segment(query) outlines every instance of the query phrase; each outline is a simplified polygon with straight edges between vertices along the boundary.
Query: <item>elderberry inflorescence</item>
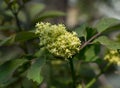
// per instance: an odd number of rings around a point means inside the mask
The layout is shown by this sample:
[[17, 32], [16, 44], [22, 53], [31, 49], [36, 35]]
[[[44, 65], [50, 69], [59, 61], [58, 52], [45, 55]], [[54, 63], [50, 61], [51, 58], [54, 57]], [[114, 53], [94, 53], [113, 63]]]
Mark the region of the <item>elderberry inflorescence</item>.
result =
[[39, 35], [40, 41], [40, 46], [42, 46], [46, 48], [49, 52], [57, 56], [65, 58], [70, 58], [75, 54], [79, 52], [80, 48], [81, 42], [77, 36], [76, 32], [72, 32], [72, 33], [67, 31], [65, 25], [61, 24], [55, 25], [53, 25], [49, 23], [45, 23], [41, 22], [42, 23], [37, 23], [36, 26], [36, 34]]

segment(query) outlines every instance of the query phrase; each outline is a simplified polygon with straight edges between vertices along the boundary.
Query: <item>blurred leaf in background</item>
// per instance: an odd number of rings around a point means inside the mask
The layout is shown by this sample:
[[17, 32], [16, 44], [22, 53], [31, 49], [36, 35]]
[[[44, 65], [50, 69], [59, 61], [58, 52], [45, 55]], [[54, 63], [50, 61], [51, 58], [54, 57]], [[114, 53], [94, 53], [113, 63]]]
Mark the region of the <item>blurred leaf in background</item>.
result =
[[[38, 58], [39, 55], [43, 53], [41, 52], [39, 52], [36, 56], [36, 52], [38, 52], [40, 47], [39, 48], [38, 39], [37, 41], [38, 36], [33, 32], [35, 32], [34, 27], [36, 23], [44, 20], [50, 18], [54, 18], [62, 16], [66, 16], [64, 12], [54, 10], [50, 11], [45, 11], [46, 6], [42, 3], [36, 1], [30, 0], [0, 0], [0, 87], [3, 88], [22, 88], [22, 86], [25, 88], [34, 88], [38, 86], [39, 85], [35, 83], [37, 82], [40, 84], [42, 81], [43, 77], [38, 74], [41, 73], [42, 64], [45, 63], [45, 58], [42, 56]], [[27, 77], [35, 81], [35, 82], [32, 81], [27, 79]], [[38, 77], [39, 75], [42, 79], [38, 79], [39, 77]], [[29, 83], [32, 86], [28, 86]], [[40, 61], [44, 61], [43, 63]], [[27, 72], [27, 76], [26, 75]]]

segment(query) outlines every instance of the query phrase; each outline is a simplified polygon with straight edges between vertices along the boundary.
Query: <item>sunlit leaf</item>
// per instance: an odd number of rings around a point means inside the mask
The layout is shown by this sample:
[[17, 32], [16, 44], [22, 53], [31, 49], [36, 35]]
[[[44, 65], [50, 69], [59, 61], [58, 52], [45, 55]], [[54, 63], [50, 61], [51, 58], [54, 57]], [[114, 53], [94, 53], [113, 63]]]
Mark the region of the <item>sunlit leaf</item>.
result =
[[102, 33], [106, 34], [109, 34], [113, 32], [116, 32], [120, 30], [120, 24], [116, 24], [118, 25], [115, 25], [109, 28]]
[[92, 46], [86, 50], [85, 55], [85, 61], [89, 62], [96, 61], [98, 58], [97, 54], [98, 55], [98, 53], [96, 53], [96, 51], [99, 52], [98, 48], [97, 50], [95, 50], [95, 46]]
[[96, 25], [95, 28], [96, 28], [98, 32], [102, 32], [111, 27], [116, 25], [120, 24], [120, 20], [113, 18], [105, 18], [101, 19]]
[[101, 36], [99, 37], [93, 41], [93, 43], [98, 42], [106, 47], [110, 49], [117, 50], [115, 49], [120, 49], [120, 43], [118, 42], [114, 42], [116, 41], [111, 40], [107, 37], [105, 36]]
[[88, 24], [84, 24], [74, 30], [74, 31], [77, 33], [78, 37], [83, 37], [81, 36], [86, 37], [87, 33], [86, 31], [87, 25]]
[[45, 59], [44, 58], [40, 58], [36, 60], [35, 63], [31, 64], [33, 65], [28, 69], [27, 76], [27, 78], [33, 80], [35, 82], [39, 83], [40, 84], [42, 82], [43, 78], [41, 74], [41, 71], [42, 67], [45, 63]]

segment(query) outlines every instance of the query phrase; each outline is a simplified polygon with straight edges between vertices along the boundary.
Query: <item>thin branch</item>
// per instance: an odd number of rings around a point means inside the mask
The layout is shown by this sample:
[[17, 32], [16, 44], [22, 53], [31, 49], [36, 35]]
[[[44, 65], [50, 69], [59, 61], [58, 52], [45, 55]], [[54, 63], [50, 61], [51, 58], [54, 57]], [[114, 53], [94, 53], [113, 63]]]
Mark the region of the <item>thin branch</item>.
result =
[[21, 30], [22, 32], [22, 29], [20, 25], [20, 22], [18, 17], [18, 13], [14, 13], [14, 14], [16, 21], [17, 26], [20, 32]]
[[15, 18], [17, 27], [18, 27], [18, 31], [22, 31], [22, 29], [20, 25], [20, 20], [19, 22], [18, 14], [21, 8], [20, 7], [17, 11], [13, 11], [15, 10], [11, 8], [9, 4], [5, 3], [8, 5], [8, 9], [10, 9]]
[[98, 33], [93, 36], [80, 47], [80, 49], [82, 49], [86, 46], [93, 40], [101, 34], [102, 33]]
[[103, 73], [105, 73], [106, 70], [110, 67], [111, 63], [108, 63], [104, 69], [97, 75], [96, 74], [95, 78], [92, 79], [86, 86], [86, 88], [91, 88], [91, 87], [97, 80]]

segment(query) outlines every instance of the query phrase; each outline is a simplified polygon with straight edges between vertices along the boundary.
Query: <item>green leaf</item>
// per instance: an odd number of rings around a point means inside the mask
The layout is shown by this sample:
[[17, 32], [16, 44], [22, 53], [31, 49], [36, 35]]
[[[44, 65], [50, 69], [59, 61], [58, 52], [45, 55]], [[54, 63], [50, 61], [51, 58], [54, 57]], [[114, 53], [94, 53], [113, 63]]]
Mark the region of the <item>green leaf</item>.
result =
[[65, 16], [65, 13], [64, 12], [56, 11], [48, 11], [43, 13], [32, 21], [35, 23], [36, 22], [42, 21], [49, 18], [53, 18], [63, 16]]
[[31, 39], [38, 37], [37, 35], [34, 34], [36, 33], [24, 31], [22, 32], [18, 32], [20, 33], [15, 34], [15, 42], [24, 42]]
[[39, 3], [32, 3], [28, 6], [27, 10], [28, 8], [29, 14], [31, 18], [32, 19], [42, 11], [45, 7], [43, 4]]
[[35, 33], [33, 32], [22, 31], [24, 32], [20, 32], [16, 34], [14, 34], [11, 36], [4, 39], [0, 42], [0, 46], [6, 45], [10, 45], [16, 42], [24, 42], [28, 40], [33, 39], [39, 36], [35, 35]]
[[89, 27], [86, 28], [87, 35], [86, 36], [86, 40], [88, 40], [96, 34], [97, 34], [97, 33], [96, 29]]
[[34, 56], [40, 58], [38, 57], [42, 57], [45, 53], [46, 55], [46, 49], [44, 48], [39, 48], [41, 49], [37, 51], [34, 55]]
[[1, 39], [0, 46], [13, 44], [15, 37], [15, 35], [13, 35], [11, 36], [6, 38], [2, 40]]
[[[97, 55], [98, 53], [96, 53], [96, 51], [95, 51], [95, 46], [92, 46], [86, 50], [86, 52], [85, 52], [85, 60], [86, 62], [92, 62], [92, 61], [96, 61], [98, 59], [98, 56]], [[98, 50], [98, 49], [97, 49]], [[98, 52], [98, 51], [97, 52]]]
[[28, 80], [29, 79], [31, 79], [36, 82], [40, 84], [42, 82], [43, 78], [41, 74], [42, 67], [45, 63], [45, 58], [40, 58], [36, 60], [35, 63], [34, 62], [28, 70], [27, 75]]
[[[1, 52], [0, 61], [0, 65], [4, 64], [6, 62], [16, 58], [17, 57], [21, 56], [22, 54], [23, 56], [23, 50], [22, 52], [19, 48], [15, 47], [9, 47], [11, 48], [6, 48], [8, 49], [4, 48], [0, 50]], [[12, 52], [11, 50], [12, 48]]]
[[87, 33], [86, 31], [87, 25], [88, 24], [84, 24], [74, 30], [78, 35], [78, 37], [86, 37]]
[[0, 66], [0, 84], [3, 83], [7, 83], [7, 80], [8, 82], [11, 78], [15, 70], [26, 62], [27, 62], [27, 60], [22, 58], [18, 59], [15, 59], [11, 61], [7, 62], [4, 64]]
[[3, 16], [5, 16], [5, 11], [7, 10], [5, 10], [7, 7], [7, 2], [4, 1], [6, 0], [0, 0], [0, 15], [2, 13]]
[[102, 33], [107, 34], [108, 34], [119, 31], [120, 29], [120, 24], [113, 26], [109, 28]]
[[20, 78], [15, 77], [17, 78], [12, 78], [8, 81], [6, 83], [0, 84], [0, 88], [6, 88], [11, 84], [12, 84], [18, 80]]
[[105, 18], [101, 19], [96, 25], [95, 28], [96, 28], [98, 32], [102, 32], [111, 27], [116, 25], [120, 24], [120, 20], [113, 18]]
[[27, 18], [25, 12], [21, 10], [20, 12], [19, 10], [18, 17], [21, 22], [27, 22]]
[[96, 29], [90, 27], [86, 24], [81, 25], [78, 29], [77, 27], [74, 31], [78, 34], [78, 37], [84, 37], [86, 42], [88, 40], [91, 38], [91, 37], [97, 33]]
[[117, 41], [120, 42], [120, 32], [117, 36]]
[[93, 43], [98, 42], [103, 45], [109, 49], [114, 49], [112, 50], [120, 49], [120, 43], [119, 42], [115, 42], [115, 41], [109, 39], [109, 38], [105, 36], [101, 36], [99, 37], [93, 41]]
[[6, 10], [5, 13], [5, 15], [10, 17], [13, 18], [14, 18], [14, 17], [13, 13], [9, 10]]
[[0, 26], [0, 30], [16, 30], [18, 28], [16, 26], [6, 25], [4, 26]]

